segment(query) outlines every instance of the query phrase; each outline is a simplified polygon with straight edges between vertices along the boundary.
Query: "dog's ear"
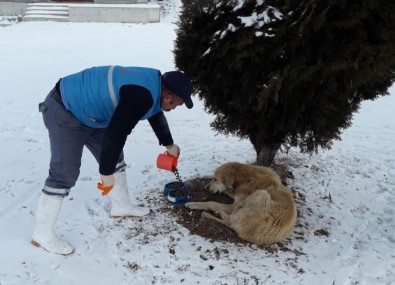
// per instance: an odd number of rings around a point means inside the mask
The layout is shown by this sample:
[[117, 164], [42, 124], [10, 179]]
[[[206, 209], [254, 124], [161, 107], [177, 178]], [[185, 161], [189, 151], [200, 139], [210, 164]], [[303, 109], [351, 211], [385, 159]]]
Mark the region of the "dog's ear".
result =
[[232, 186], [234, 185], [229, 185], [231, 186], [227, 187], [228, 189], [226, 190], [233, 192], [234, 187]]
[[227, 190], [233, 191], [234, 187], [234, 178], [230, 176], [224, 176], [223, 179], [224, 182], [225, 180], [225, 183]]
[[238, 186], [238, 180], [237, 178], [239, 174], [237, 165], [231, 165], [230, 169], [229, 169], [227, 174], [226, 177], [222, 177], [225, 179], [228, 190], [233, 191], [233, 189], [237, 188]]

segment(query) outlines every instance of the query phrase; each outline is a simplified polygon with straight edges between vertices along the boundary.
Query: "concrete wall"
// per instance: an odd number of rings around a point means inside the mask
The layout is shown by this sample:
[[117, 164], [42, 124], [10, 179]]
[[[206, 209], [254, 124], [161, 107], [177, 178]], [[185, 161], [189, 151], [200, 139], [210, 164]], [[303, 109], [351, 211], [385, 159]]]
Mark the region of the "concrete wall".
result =
[[14, 16], [15, 15], [22, 15], [26, 9], [27, 5], [26, 3], [10, 2], [0, 2], [0, 15]]
[[121, 6], [123, 5], [113, 5], [115, 6], [107, 5], [70, 5], [69, 8], [69, 22], [110, 22], [133, 23], [151, 23], [160, 21], [160, 6], [156, 4], [138, 4]]
[[[43, 2], [52, 2], [49, 0], [20, 0], [6, 1], [0, 0], [0, 15], [6, 15], [10, 16], [17, 15], [22, 15], [26, 9], [28, 3]], [[103, 4], [129, 4], [144, 3], [148, 3], [148, 0], [94, 0], [94, 3]], [[63, 4], [72, 4], [69, 2], [63, 2]], [[74, 1], [78, 2], [78, 0]]]
[[[115, 5], [108, 4], [110, 0], [95, 0], [95, 2], [101, 1], [102, 2], [106, 2], [106, 4], [90, 3], [92, 4], [80, 4], [66, 3], [69, 7], [69, 22], [110, 22], [133, 23], [149, 23], [160, 22], [160, 6], [157, 4], [130, 4], [131, 1], [138, 2], [147, 2], [147, 0], [114, 0], [110, 2]], [[39, 2], [37, 1], [31, 1], [19, 2], [19, 0], [15, 0], [11, 2], [0, 1], [0, 15], [10, 16], [19, 15], [23, 15], [27, 6], [27, 2]], [[120, 3], [115, 4], [114, 2], [128, 2], [128, 4]], [[49, 1], [43, 0], [41, 2], [47, 2]]]
[[131, 4], [144, 3], [148, 3], [148, 0], [94, 0], [94, 3], [103, 4]]

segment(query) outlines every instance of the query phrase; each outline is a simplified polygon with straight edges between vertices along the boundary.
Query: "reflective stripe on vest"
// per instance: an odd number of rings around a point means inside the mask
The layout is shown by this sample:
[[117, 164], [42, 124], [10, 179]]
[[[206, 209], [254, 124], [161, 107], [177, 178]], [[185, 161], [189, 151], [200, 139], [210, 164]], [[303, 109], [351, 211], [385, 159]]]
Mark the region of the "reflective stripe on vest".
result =
[[108, 72], [108, 84], [109, 92], [111, 99], [112, 102], [115, 110], [116, 106], [117, 108], [118, 102], [115, 93], [114, 87], [113, 84], [113, 73], [115, 66], [110, 66]]

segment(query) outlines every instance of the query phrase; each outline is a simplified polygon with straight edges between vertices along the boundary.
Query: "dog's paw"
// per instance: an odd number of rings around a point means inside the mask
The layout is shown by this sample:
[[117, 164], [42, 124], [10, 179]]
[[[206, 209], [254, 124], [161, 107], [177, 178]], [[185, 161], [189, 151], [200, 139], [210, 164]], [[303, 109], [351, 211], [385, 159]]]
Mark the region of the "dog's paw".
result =
[[196, 205], [197, 206], [195, 202], [188, 202], [184, 204], [185, 206], [186, 207], [190, 209], [196, 209]]

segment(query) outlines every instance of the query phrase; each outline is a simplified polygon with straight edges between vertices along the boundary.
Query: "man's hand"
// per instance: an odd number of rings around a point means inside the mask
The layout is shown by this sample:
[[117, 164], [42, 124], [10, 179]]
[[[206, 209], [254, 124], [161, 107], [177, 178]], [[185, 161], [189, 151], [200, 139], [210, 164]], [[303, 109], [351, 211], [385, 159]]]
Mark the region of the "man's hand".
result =
[[166, 146], [168, 154], [169, 154], [174, 157], [177, 158], [179, 157], [180, 153], [180, 147], [179, 149], [178, 145], [174, 144], [172, 145]]
[[101, 182], [97, 183], [97, 188], [101, 191], [103, 196], [107, 195], [112, 189], [114, 185], [115, 181], [114, 179], [114, 175], [100, 175], [101, 179]]

